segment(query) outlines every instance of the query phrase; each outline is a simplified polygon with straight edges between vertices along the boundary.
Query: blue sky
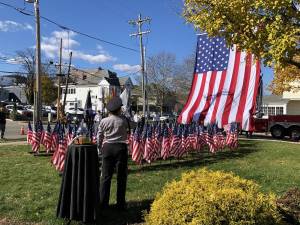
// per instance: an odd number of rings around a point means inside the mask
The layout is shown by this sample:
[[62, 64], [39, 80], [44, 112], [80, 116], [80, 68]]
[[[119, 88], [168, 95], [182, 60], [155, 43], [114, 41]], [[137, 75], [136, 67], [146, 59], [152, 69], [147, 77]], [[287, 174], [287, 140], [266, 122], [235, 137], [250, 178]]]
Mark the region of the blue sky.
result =
[[[153, 55], [163, 51], [175, 54], [179, 62], [186, 57], [195, 52], [196, 38], [196, 33], [193, 27], [187, 24], [180, 15], [182, 4], [181, 0], [104, 0], [75, 0], [40, 0], [40, 10], [42, 15], [55, 21], [63, 25], [97, 37], [135, 49], [139, 50], [139, 41], [135, 38], [129, 37], [129, 33], [134, 33], [137, 29], [128, 24], [128, 20], [137, 18], [138, 14], [152, 18], [151, 25], [145, 25], [144, 30], [150, 29], [151, 33], [145, 38], [145, 43], [147, 50], [147, 55]], [[100, 66], [104, 68], [113, 70], [124, 75], [133, 73], [137, 71], [140, 60], [139, 53], [133, 52], [84, 37], [75, 33], [65, 31], [56, 26], [41, 19], [41, 29], [43, 54], [46, 61], [52, 59], [57, 62], [59, 39], [62, 36], [64, 40], [64, 62], [67, 62], [68, 51], [72, 49], [74, 56], [73, 64], [77, 67], [84, 68], [96, 68]], [[26, 16], [4, 6], [0, 6], [0, 56], [13, 57], [16, 51], [33, 47], [35, 44], [34, 18]], [[33, 10], [33, 4], [24, 4], [23, 0], [0, 0], [2, 2], [8, 3], [29, 10]], [[0, 70], [17, 70], [16, 65], [10, 65], [0, 62]], [[271, 70], [263, 69], [265, 84], [271, 80], [272, 74]]]

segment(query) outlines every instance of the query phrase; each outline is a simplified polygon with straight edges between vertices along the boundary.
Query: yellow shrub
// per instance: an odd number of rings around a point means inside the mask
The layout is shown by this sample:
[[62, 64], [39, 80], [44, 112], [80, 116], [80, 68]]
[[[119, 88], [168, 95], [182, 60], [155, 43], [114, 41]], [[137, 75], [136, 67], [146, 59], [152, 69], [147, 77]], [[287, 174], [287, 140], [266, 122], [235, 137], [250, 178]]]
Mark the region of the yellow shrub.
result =
[[151, 225], [208, 225], [249, 225], [253, 224], [264, 225], [270, 225], [279, 224], [279, 215], [276, 209], [275, 202], [275, 196], [271, 195], [265, 195], [259, 192], [259, 186], [251, 181], [239, 178], [231, 173], [218, 172], [207, 171], [205, 168], [197, 171], [193, 171], [183, 175], [181, 181], [174, 181], [164, 187], [162, 193], [158, 194], [152, 205], [149, 213], [145, 217], [146, 224]]

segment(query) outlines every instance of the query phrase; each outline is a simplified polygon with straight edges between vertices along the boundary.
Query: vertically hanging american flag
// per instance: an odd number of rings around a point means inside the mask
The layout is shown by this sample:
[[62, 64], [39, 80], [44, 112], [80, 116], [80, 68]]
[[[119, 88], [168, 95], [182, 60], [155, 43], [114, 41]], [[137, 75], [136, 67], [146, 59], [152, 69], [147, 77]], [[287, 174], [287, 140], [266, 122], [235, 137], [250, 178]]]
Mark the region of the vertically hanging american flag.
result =
[[177, 121], [184, 124], [194, 121], [204, 121], [204, 125], [212, 123], [217, 123], [220, 128], [232, 122], [240, 122], [242, 130], [253, 130], [252, 118], [255, 108], [255, 103], [258, 90], [260, 74], [260, 63], [252, 54], [239, 51], [235, 45], [231, 48], [227, 47], [224, 38], [216, 37], [211, 38], [206, 35], [198, 35], [198, 40], [194, 75], [192, 85], [188, 99]]
[[30, 121], [28, 122], [27, 135], [27, 143], [30, 144], [32, 143], [32, 137], [33, 133], [32, 128]]

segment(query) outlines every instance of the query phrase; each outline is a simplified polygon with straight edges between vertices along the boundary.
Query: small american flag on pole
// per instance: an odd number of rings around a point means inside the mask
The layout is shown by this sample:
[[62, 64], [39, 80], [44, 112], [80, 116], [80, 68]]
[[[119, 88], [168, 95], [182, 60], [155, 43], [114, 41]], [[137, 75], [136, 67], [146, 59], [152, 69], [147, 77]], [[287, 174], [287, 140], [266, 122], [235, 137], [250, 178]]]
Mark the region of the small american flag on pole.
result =
[[141, 134], [142, 128], [137, 127], [134, 134], [133, 141], [133, 147], [132, 156], [132, 160], [138, 164], [140, 164], [142, 163], [143, 155], [143, 148], [141, 140]]
[[32, 138], [33, 134], [32, 127], [30, 121], [28, 122], [27, 135], [27, 143], [30, 144], [32, 143]]
[[172, 153], [172, 155], [178, 158], [179, 158], [179, 154], [181, 149], [181, 134], [182, 136], [181, 131], [182, 131], [181, 127], [177, 125], [178, 126], [175, 126], [173, 130], [173, 134], [171, 144], [171, 148], [170, 146]]
[[58, 171], [62, 172], [64, 168], [65, 158], [67, 150], [67, 140], [64, 133], [64, 129], [62, 128], [59, 133], [58, 151], [57, 149], [58, 154], [56, 155], [57, 159], [57, 160], [54, 161], [56, 162], [55, 166]]
[[154, 146], [154, 144], [152, 136], [152, 126], [148, 126], [147, 129], [147, 134], [145, 146], [144, 155], [144, 159], [149, 163], [153, 160]]
[[51, 151], [52, 143], [51, 128], [50, 123], [48, 123], [47, 128], [45, 132], [44, 137], [43, 144], [46, 148], [47, 153]]
[[31, 144], [32, 144], [32, 151], [36, 153], [38, 153], [40, 149], [41, 134], [38, 129], [38, 125], [37, 124], [34, 126], [34, 130], [33, 132]]
[[168, 126], [165, 124], [164, 123], [163, 130], [162, 147], [161, 152], [161, 156], [164, 160], [168, 158], [170, 155], [170, 145], [169, 130]]

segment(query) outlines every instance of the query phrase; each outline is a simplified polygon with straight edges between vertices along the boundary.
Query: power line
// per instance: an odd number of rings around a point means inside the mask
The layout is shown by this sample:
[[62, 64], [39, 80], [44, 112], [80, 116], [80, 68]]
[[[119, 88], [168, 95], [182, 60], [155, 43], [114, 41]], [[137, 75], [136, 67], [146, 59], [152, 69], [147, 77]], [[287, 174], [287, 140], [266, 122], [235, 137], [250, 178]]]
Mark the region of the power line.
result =
[[0, 70], [0, 73], [4, 73], [13, 74], [30, 74], [32, 73], [23, 72], [9, 71]]
[[[135, 49], [116, 43], [109, 41], [103, 39], [89, 34], [87, 34], [76, 29], [68, 27], [64, 25], [62, 25], [55, 21], [46, 17], [42, 16], [40, 16], [43, 20], [47, 20], [46, 21], [55, 25], [64, 30], [68, 30], [78, 34], [86, 37], [92, 39], [105, 43], [110, 45], [128, 50], [139, 53], [139, 51]], [[34, 18], [34, 13], [31, 11], [19, 8], [9, 4], [2, 2], [0, 2], [0, 4], [15, 10], [27, 16], [33, 16]]]

